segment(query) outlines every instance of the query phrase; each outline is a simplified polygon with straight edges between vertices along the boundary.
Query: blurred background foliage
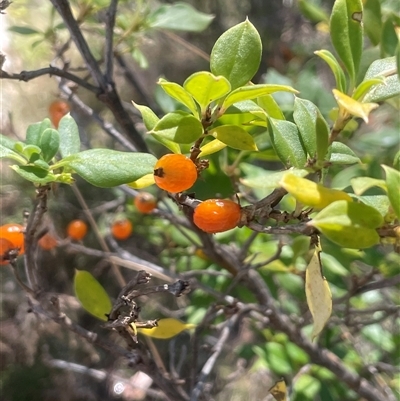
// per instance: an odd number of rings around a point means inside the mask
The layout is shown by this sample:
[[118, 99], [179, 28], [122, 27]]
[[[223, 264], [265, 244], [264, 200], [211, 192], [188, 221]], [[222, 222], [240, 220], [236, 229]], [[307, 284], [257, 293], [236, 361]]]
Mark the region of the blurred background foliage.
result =
[[[183, 20], [168, 17], [165, 7], [174, 6], [171, 1], [120, 1], [115, 31], [115, 82], [123, 103], [141, 132], [146, 132], [131, 102], [146, 104], [160, 115], [177, 107], [156, 85], [159, 76], [181, 84], [192, 72], [208, 69], [207, 57], [215, 41], [224, 31], [248, 17], [260, 33], [263, 43], [262, 63], [254, 82], [290, 85], [299, 90], [301, 97], [313, 101], [327, 119], [335, 103], [331, 91], [333, 80], [329, 68], [312, 53], [322, 48], [331, 49], [326, 21], [334, 1], [193, 0], [183, 2], [202, 13], [182, 30]], [[123, 364], [52, 323], [39, 321], [27, 313], [28, 306], [9, 269], [1, 269], [0, 348], [0, 393], [5, 401], [43, 400], [154, 399], [152, 395], [126, 390], [120, 397], [115, 390], [116, 379], [99, 380], [91, 374], [53, 367], [50, 362], [56, 360], [72, 361], [83, 366], [116, 373], [128, 381], [133, 379]], [[399, 398], [399, 286], [348, 296], [353, 289], [374, 277], [389, 278], [399, 273], [400, 257], [389, 243], [361, 251], [344, 249], [326, 240], [322, 243], [324, 272], [330, 284], [334, 300], [334, 314], [318, 343], [331, 350], [351, 369], [368, 378], [375, 375], [381, 386], [388, 386]], [[282, 334], [259, 326], [247, 317], [237, 329], [212, 378], [224, 390], [213, 396], [215, 400], [269, 400], [267, 390], [281, 376], [294, 381], [292, 401], [359, 400], [358, 396], [326, 369], [310, 363], [309, 356]], [[78, 185], [103, 235], [107, 235], [111, 221], [122, 214], [134, 223], [134, 235], [119, 245], [135, 255], [178, 272], [203, 269], [221, 271], [221, 267], [207, 259], [199, 250], [191, 233], [180, 230], [158, 215], [142, 215], [132, 206], [132, 197], [117, 189], [97, 189], [78, 179]], [[0, 18], [2, 52], [7, 56], [2, 69], [11, 72], [40, 69], [59, 62], [58, 53], [80, 77], [87, 77], [87, 71], [61, 20], [49, 2], [37, 0], [15, 0]], [[342, 139], [362, 160], [363, 164], [334, 169], [331, 175], [331, 187], [345, 189], [351, 178], [360, 175], [382, 179], [381, 163], [391, 165], [399, 147], [400, 101], [398, 97], [387, 102], [371, 115], [369, 124], [360, 123], [349, 126]], [[105, 260], [60, 247], [49, 252], [38, 249], [37, 256], [47, 290], [61, 294], [70, 316], [88, 329], [99, 330], [98, 321], [82, 311], [73, 294], [74, 269], [91, 270], [113, 298], [117, 296], [119, 289]], [[311, 332], [310, 317], [305, 301], [303, 273], [308, 239], [301, 236], [279, 239], [285, 243], [278, 259], [260, 269], [275, 299], [302, 331]], [[1, 79], [1, 133], [22, 139], [28, 125], [47, 117], [49, 103], [62, 96], [55, 78], [43, 76], [28, 83]], [[193, 189], [199, 199], [235, 194], [232, 177], [256, 178], [260, 168], [273, 171], [281, 169], [268, 140], [263, 140], [260, 153], [242, 154], [238, 164], [238, 151], [226, 150], [210, 157], [211, 165]], [[369, 15], [365, 23], [367, 33], [363, 65], [376, 58], [394, 55], [400, 18], [398, 0], [381, 0], [381, 19]], [[173, 315], [192, 323], [200, 323], [214, 298], [197, 288], [190, 296], [190, 301], [159, 296], [142, 305], [144, 319]], [[23, 211], [30, 209], [35, 192], [31, 184], [19, 178], [2, 162], [1, 223], [22, 221]], [[99, 60], [103, 58], [105, 12], [109, 1], [71, 0], [71, 5], [94, 55]], [[86, 218], [75, 195], [68, 186], [57, 186], [51, 199], [46, 217], [49, 229], [64, 239], [66, 225], [74, 218]], [[96, 124], [72, 106], [71, 113], [78, 123], [84, 146], [119, 148]], [[264, 263], [278, 251], [279, 240], [271, 236], [259, 235], [250, 247], [255, 262]], [[190, 347], [189, 335], [184, 333], [169, 342], [155, 341], [165, 361], [174, 353], [185, 353]], [[198, 276], [203, 284], [223, 293], [230, 288], [232, 279], [222, 270], [221, 274]], [[219, 242], [240, 247], [253, 235], [251, 230], [244, 228], [215, 236]], [[107, 121], [112, 115], [93, 94], [82, 88], [72, 87], [83, 101]], [[293, 96], [282, 93], [275, 97], [289, 120], [293, 112]], [[230, 293], [244, 302], [255, 302], [253, 293], [238, 284]], [[152, 187], [151, 192], [160, 199], [160, 208], [178, 213], [177, 206]], [[99, 248], [95, 235], [91, 231], [83, 243], [90, 248]], [[165, 150], [149, 140], [152, 150], [159, 156]], [[258, 199], [269, 192], [264, 189], [253, 189]], [[238, 380], [229, 382], [229, 375], [241, 370]], [[207, 330], [209, 346], [213, 344], [212, 330]], [[289, 211], [295, 204], [288, 199], [285, 205]], [[375, 195], [380, 191], [374, 187], [368, 194]], [[206, 360], [206, 350], [199, 360]]]

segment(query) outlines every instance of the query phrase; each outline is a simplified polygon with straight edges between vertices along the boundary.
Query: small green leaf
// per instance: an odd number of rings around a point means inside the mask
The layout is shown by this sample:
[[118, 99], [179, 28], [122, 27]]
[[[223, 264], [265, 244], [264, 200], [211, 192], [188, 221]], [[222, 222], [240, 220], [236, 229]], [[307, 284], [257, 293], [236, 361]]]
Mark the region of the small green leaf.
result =
[[316, 134], [317, 156], [317, 161], [324, 161], [329, 147], [329, 138], [330, 130], [328, 124], [322, 115], [318, 108], [317, 110], [316, 127]]
[[362, 103], [354, 99], [335, 89], [333, 89], [333, 93], [336, 100], [339, 106], [339, 108], [345, 110], [349, 114], [353, 116], [361, 118], [368, 124], [369, 119], [369, 115], [371, 111], [380, 106], [376, 103]]
[[133, 106], [139, 110], [142, 116], [143, 121], [145, 126], [148, 131], [150, 131], [153, 129], [160, 119], [158, 117], [149, 107], [137, 104], [136, 103], [132, 101]]
[[314, 4], [308, 0], [299, 0], [298, 3], [299, 9], [302, 14], [313, 23], [325, 22], [329, 22], [329, 18], [326, 12], [320, 7], [315, 4]]
[[41, 153], [44, 160], [48, 162], [55, 156], [59, 148], [60, 144], [60, 136], [57, 130], [52, 128], [48, 128], [41, 134], [40, 139], [39, 146], [42, 152]]
[[147, 174], [153, 173], [154, 167], [157, 160], [153, 155], [145, 153], [138, 153], [122, 152], [106, 149], [91, 149], [68, 156], [52, 167], [56, 168], [63, 166], [67, 166], [73, 170], [84, 179], [95, 186], [106, 188], [120, 185], [135, 181]]
[[275, 100], [272, 95], [263, 95], [265, 96], [258, 97], [257, 100], [258, 105], [266, 112], [269, 117], [281, 120], [285, 120], [285, 117], [281, 109]]
[[84, 309], [91, 314], [101, 320], [107, 321], [107, 314], [111, 312], [112, 306], [109, 296], [103, 287], [89, 271], [75, 270], [74, 285], [75, 294]]
[[21, 151], [19, 152], [22, 154], [29, 160], [31, 159], [34, 154], [39, 155], [41, 154], [41, 150], [38, 146], [34, 145], [25, 145], [25, 143]]
[[80, 141], [79, 130], [77, 125], [74, 119], [73, 120], [69, 113], [62, 117], [59, 123], [58, 130], [60, 137], [60, 143], [59, 150], [62, 157], [66, 157], [78, 153], [80, 150]]
[[392, 207], [398, 218], [400, 219], [400, 172], [388, 166], [382, 165], [382, 168], [385, 170], [386, 176], [387, 193]]
[[357, 163], [361, 163], [361, 161], [352, 150], [346, 145], [340, 142], [336, 141], [332, 143], [331, 148], [330, 163], [338, 165], [349, 165]]
[[179, 154], [177, 153], [181, 153], [181, 149], [179, 144], [171, 140], [170, 140], [163, 136], [152, 133], [151, 135], [155, 140], [163, 145], [174, 153]]
[[381, 84], [385, 84], [385, 80], [384, 77], [378, 77], [374, 78], [371, 78], [361, 82], [355, 90], [353, 94], [352, 98], [359, 101], [362, 101], [365, 95], [376, 85]]
[[396, 32], [395, 27], [395, 21], [392, 14], [386, 20], [383, 25], [382, 29], [381, 46], [381, 54], [384, 56], [395, 56], [396, 48], [399, 42], [399, 39]]
[[200, 148], [201, 152], [198, 157], [203, 157], [217, 152], [223, 149], [227, 146], [226, 144], [217, 139], [215, 139], [211, 141], [204, 145]]
[[360, 195], [367, 191], [369, 189], [373, 187], [379, 187], [385, 190], [386, 191], [387, 189], [386, 184], [384, 180], [375, 179], [370, 177], [355, 177], [357, 178], [352, 178], [350, 181], [353, 188], [354, 192], [356, 195]]
[[21, 177], [27, 180], [36, 184], [45, 184], [56, 181], [56, 176], [52, 173], [40, 167], [36, 166], [29, 165], [29, 166], [25, 165], [21, 166], [14, 165], [10, 166], [14, 171], [18, 173]]
[[271, 94], [275, 92], [281, 91], [293, 93], [299, 93], [295, 89], [289, 86], [283, 85], [261, 84], [255, 85], [243, 86], [238, 88], [230, 93], [225, 99], [221, 108], [222, 112], [235, 103], [240, 102], [246, 100], [250, 100], [267, 95]]
[[249, 133], [239, 126], [235, 125], [223, 125], [210, 130], [210, 134], [220, 141], [224, 143], [228, 146], [235, 149], [242, 150], [254, 151], [258, 150], [253, 138]]
[[196, 325], [187, 323], [183, 323], [182, 321], [172, 318], [166, 318], [158, 320], [158, 324], [156, 327], [149, 329], [142, 328], [138, 328], [137, 331], [149, 337], [160, 339], [168, 339], [173, 337], [181, 333], [182, 331], [189, 330], [196, 327]]
[[12, 32], [13, 32], [24, 35], [43, 34], [43, 33], [35, 29], [29, 27], [21, 26], [11, 26], [8, 30]]
[[211, 72], [215, 75], [221, 75], [228, 79], [233, 90], [246, 84], [253, 78], [259, 67], [261, 59], [262, 47], [261, 39], [256, 29], [251, 22], [247, 20], [231, 28], [220, 36], [212, 49], [210, 61]]
[[306, 269], [305, 283], [307, 303], [313, 318], [312, 341], [319, 335], [325, 326], [332, 312], [332, 297], [329, 285], [322, 273], [322, 267], [320, 257], [320, 251], [316, 249]]
[[363, 19], [364, 27], [366, 33], [374, 46], [378, 45], [381, 39], [382, 25], [381, 4], [380, 0], [366, 0], [364, 3], [364, 15]]
[[4, 135], [0, 134], [0, 145], [11, 150], [14, 150], [14, 146], [16, 142], [16, 141]]
[[153, 13], [149, 16], [150, 28], [196, 32], [200, 32], [207, 28], [215, 16], [200, 12], [187, 3], [175, 3], [170, 5], [163, 5], [160, 7]]
[[336, 51], [343, 62], [349, 74], [352, 85], [354, 85], [361, 59], [363, 44], [363, 37], [362, 20], [363, 6], [361, 0], [336, 0], [332, 10], [330, 22], [330, 29], [331, 39]]
[[361, 203], [349, 202], [344, 200], [340, 200], [331, 204], [316, 215], [308, 224], [313, 226], [323, 233], [329, 239], [342, 247], [358, 249], [367, 248], [379, 243], [380, 238], [375, 229], [379, 227], [383, 224], [383, 218], [379, 211], [370, 206]]
[[0, 158], [7, 158], [12, 159], [16, 161], [21, 164], [25, 164], [26, 160], [16, 152], [13, 150], [15, 146], [16, 142], [5, 136], [0, 134]]
[[[242, 184], [251, 188], [260, 189], [271, 190], [279, 187], [283, 176], [289, 172], [294, 175], [298, 177], [305, 177], [310, 173], [304, 169], [295, 169], [291, 168], [292, 169], [277, 172], [273, 172], [267, 171], [263, 169], [260, 173], [253, 174], [249, 176], [248, 174], [245, 178], [239, 180]], [[242, 163], [242, 169], [244, 166]], [[254, 169], [254, 166], [251, 167]]]
[[272, 144], [276, 153], [286, 167], [293, 166], [299, 168], [303, 168], [306, 163], [306, 152], [301, 141], [297, 126], [293, 123], [288, 121], [278, 120], [269, 117], [269, 132]]
[[205, 71], [201, 71], [193, 74], [187, 78], [184, 83], [184, 87], [194, 98], [200, 106], [203, 114], [208, 105], [212, 102], [226, 95], [230, 91], [231, 87], [229, 82], [224, 76], [216, 76], [209, 72]]
[[192, 112], [194, 116], [199, 117], [197, 107], [191, 94], [179, 84], [173, 82], [169, 82], [164, 79], [159, 79], [158, 83], [164, 90], [167, 94], [176, 100], [184, 105]]
[[46, 117], [43, 121], [29, 125], [27, 130], [26, 137], [26, 144], [40, 146], [40, 138], [43, 132], [47, 129], [51, 128], [52, 126], [51, 121], [47, 118]]
[[336, 88], [342, 92], [346, 92], [347, 90], [346, 78], [342, 68], [332, 53], [327, 50], [314, 51], [314, 53], [321, 58], [328, 64], [332, 71], [334, 75], [336, 82]]

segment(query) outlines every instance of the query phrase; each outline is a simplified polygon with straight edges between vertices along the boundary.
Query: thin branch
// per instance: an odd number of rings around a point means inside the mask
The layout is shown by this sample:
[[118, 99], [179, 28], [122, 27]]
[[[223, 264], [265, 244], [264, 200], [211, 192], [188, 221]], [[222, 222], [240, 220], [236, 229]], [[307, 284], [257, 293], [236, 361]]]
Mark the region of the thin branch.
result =
[[106, 23], [105, 46], [105, 61], [106, 67], [105, 78], [108, 83], [113, 83], [113, 58], [114, 54], [113, 49], [113, 35], [116, 16], [118, 0], [111, 0], [110, 5], [106, 13]]
[[368, 283], [360, 287], [355, 291], [354, 295], [356, 295], [370, 291], [380, 289], [391, 287], [393, 287], [399, 284], [400, 284], [400, 274], [399, 274], [392, 277], [386, 278], [381, 280]]
[[92, 85], [85, 80], [77, 76], [66, 71], [53, 66], [32, 71], [22, 71], [19, 73], [8, 73], [0, 69], [0, 79], [20, 80], [21, 81], [27, 82], [31, 80], [44, 75], [55, 76], [66, 79], [70, 81], [74, 82], [80, 86], [89, 90], [97, 95], [101, 93], [101, 89], [99, 87]]

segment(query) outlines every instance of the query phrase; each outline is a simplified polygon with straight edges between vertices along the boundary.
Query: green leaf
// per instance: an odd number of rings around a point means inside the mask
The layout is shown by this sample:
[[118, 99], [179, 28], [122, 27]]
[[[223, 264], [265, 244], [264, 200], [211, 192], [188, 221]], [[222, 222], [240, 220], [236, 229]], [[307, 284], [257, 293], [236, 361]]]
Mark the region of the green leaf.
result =
[[332, 309], [332, 297], [329, 285], [322, 273], [322, 267], [320, 257], [320, 251], [316, 249], [306, 269], [305, 284], [307, 303], [313, 318], [313, 328], [311, 336], [313, 340], [319, 335], [325, 326], [331, 315]]
[[329, 18], [326, 12], [320, 7], [315, 4], [314, 4], [308, 0], [299, 0], [298, 3], [299, 9], [302, 14], [313, 23], [325, 22], [329, 22]]
[[380, 102], [400, 94], [400, 82], [397, 71], [396, 58], [394, 57], [389, 57], [387, 58], [381, 59], [374, 61], [368, 69], [365, 75], [364, 81], [381, 76], [386, 78], [384, 83], [373, 87], [365, 96], [363, 100], [365, 102]]
[[328, 124], [322, 115], [318, 108], [317, 110], [316, 127], [316, 134], [317, 156], [317, 161], [321, 161], [325, 160], [329, 146], [329, 138], [330, 130]]
[[299, 168], [303, 168], [306, 163], [306, 152], [301, 141], [297, 126], [293, 123], [288, 121], [278, 120], [269, 117], [269, 132], [272, 144], [276, 153], [286, 167], [293, 166]]
[[75, 294], [84, 309], [91, 314], [101, 320], [107, 321], [107, 314], [111, 312], [112, 306], [109, 296], [103, 287], [89, 271], [75, 270], [74, 285]]
[[400, 39], [399, 42], [397, 46], [395, 56], [397, 69], [397, 73], [399, 82], [400, 82]]
[[392, 207], [398, 218], [400, 219], [400, 172], [388, 166], [382, 165], [382, 168], [385, 170], [386, 176], [387, 193]]
[[5, 136], [0, 134], [0, 158], [7, 158], [12, 159], [16, 161], [21, 164], [25, 164], [26, 160], [21, 156], [13, 150], [15, 146], [16, 142]]
[[382, 25], [381, 4], [380, 0], [366, 0], [364, 3], [364, 14], [363, 19], [364, 27], [365, 31], [369, 38], [371, 42], [374, 46], [378, 45], [381, 39]]
[[37, 166], [25, 165], [21, 166], [13, 165], [11, 168], [23, 178], [27, 180], [36, 184], [45, 184], [56, 181], [56, 175], [42, 168]]
[[355, 90], [352, 96], [353, 99], [360, 101], [362, 101], [366, 94], [376, 85], [381, 84], [385, 84], [385, 79], [382, 77], [374, 77], [376, 78], [372, 78], [362, 81]]
[[336, 82], [336, 88], [342, 92], [346, 92], [347, 90], [346, 78], [342, 68], [338, 62], [335, 57], [330, 51], [326, 50], [314, 51], [314, 53], [321, 58], [328, 64], [332, 71], [334, 75]]
[[164, 5], [158, 8], [154, 13], [149, 16], [150, 27], [160, 29], [175, 30], [193, 32], [200, 32], [207, 28], [213, 19], [214, 15], [207, 14], [200, 12], [187, 3], [175, 3], [171, 5]]
[[158, 326], [150, 329], [138, 328], [137, 331], [149, 337], [160, 339], [168, 339], [173, 337], [181, 333], [182, 331], [189, 330], [196, 327], [196, 325], [188, 323], [184, 323], [179, 320], [172, 318], [166, 318], [158, 320]]
[[362, 16], [363, 8], [361, 0], [336, 0], [332, 10], [330, 22], [330, 31], [331, 39], [336, 51], [340, 57], [349, 74], [352, 85], [354, 85], [358, 71], [362, 54], [363, 42]]
[[283, 85], [261, 84], [255, 85], [243, 86], [238, 88], [230, 93], [226, 98], [223, 103], [221, 108], [221, 112], [223, 112], [230, 106], [236, 103], [246, 100], [250, 100], [267, 95], [271, 94], [275, 92], [281, 91], [293, 93], [299, 93], [295, 89], [289, 86]]
[[192, 112], [194, 116], [199, 117], [198, 110], [196, 105], [192, 96], [187, 89], [178, 84], [173, 82], [169, 82], [164, 79], [159, 79], [158, 83], [164, 90], [167, 94], [179, 102], [184, 105]]
[[332, 143], [331, 148], [330, 163], [338, 165], [348, 165], [357, 163], [361, 163], [361, 161], [352, 150], [346, 145], [340, 142], [336, 141]]
[[257, 100], [258, 105], [266, 112], [269, 117], [281, 120], [285, 120], [285, 117], [281, 109], [275, 100], [272, 95], [263, 95], [265, 96], [258, 97]]
[[163, 136], [152, 133], [153, 134], [151, 134], [154, 139], [163, 145], [174, 153], [181, 153], [181, 149], [179, 144], [171, 140], [170, 140]]
[[43, 121], [29, 125], [27, 130], [26, 137], [26, 144], [31, 145], [39, 146], [40, 148], [40, 138], [43, 132], [47, 129], [51, 128], [52, 126], [50, 119], [46, 118]]
[[384, 180], [375, 179], [370, 177], [357, 177], [351, 179], [350, 182], [356, 195], [360, 195], [362, 194], [369, 189], [373, 187], [379, 187], [385, 190], [386, 191], [387, 189], [386, 184]]
[[35, 29], [29, 27], [21, 26], [11, 26], [8, 30], [12, 32], [13, 32], [24, 35], [43, 34], [43, 33]]
[[156, 134], [174, 142], [190, 144], [197, 140], [203, 133], [203, 127], [200, 121], [191, 114], [179, 110], [167, 114], [161, 119], [149, 133]]
[[62, 117], [59, 123], [58, 130], [60, 137], [60, 143], [59, 150], [62, 157], [66, 157], [78, 153], [80, 150], [80, 141], [79, 130], [77, 125], [74, 119], [68, 114]]
[[143, 121], [145, 126], [148, 131], [150, 131], [153, 129], [160, 119], [158, 117], [149, 107], [137, 104], [136, 103], [132, 101], [133, 106], [139, 110], [142, 116]]
[[388, 196], [384, 195], [373, 195], [369, 196], [358, 196], [357, 199], [379, 211], [384, 218], [388, 213], [390, 202]]
[[147, 174], [153, 173], [155, 164], [157, 160], [153, 155], [145, 153], [136, 153], [122, 152], [106, 149], [91, 149], [68, 156], [52, 167], [56, 168], [63, 166], [67, 166], [73, 170], [84, 179], [95, 186], [106, 188], [121, 185], [135, 181]]
[[223, 125], [210, 130], [210, 134], [220, 141], [224, 143], [228, 146], [232, 148], [240, 150], [257, 151], [257, 147], [253, 138], [249, 133], [239, 126], [235, 125]]
[[383, 25], [381, 41], [381, 54], [384, 56], [395, 56], [396, 48], [399, 42], [399, 39], [396, 32], [395, 27], [395, 21], [392, 15], [387, 18]]
[[331, 204], [316, 215], [308, 224], [313, 226], [321, 232], [329, 239], [342, 247], [358, 249], [367, 248], [379, 243], [380, 238], [375, 229], [379, 227], [383, 224], [383, 218], [379, 211], [370, 206], [361, 203], [349, 202], [344, 200], [340, 200]]
[[231, 28], [220, 36], [212, 49], [210, 61], [211, 72], [215, 75], [221, 75], [228, 79], [233, 90], [244, 85], [250, 81], [258, 70], [261, 59], [262, 47], [261, 39], [256, 29], [251, 22], [247, 20]]
[[41, 134], [40, 139], [39, 147], [41, 148], [41, 152], [43, 159], [47, 162], [51, 160], [56, 154], [59, 148], [60, 142], [60, 136], [58, 131], [52, 128], [48, 128]]
[[0, 145], [11, 150], [13, 150], [15, 145], [16, 141], [4, 135], [0, 134]]
[[209, 72], [203, 71], [191, 74], [184, 83], [184, 87], [194, 98], [200, 106], [203, 114], [208, 105], [212, 102], [226, 95], [231, 90], [231, 86], [228, 80], [222, 76], [216, 76]]
[[217, 152], [223, 149], [227, 146], [226, 144], [217, 139], [215, 139], [211, 141], [204, 145], [200, 148], [201, 152], [198, 157], [203, 157]]
[[33, 155], [37, 155], [38, 157], [41, 153], [41, 149], [38, 146], [34, 145], [25, 145], [24, 143], [20, 143], [22, 144], [22, 149], [18, 146], [18, 142], [16, 145], [16, 149], [20, 149], [19, 152], [20, 153], [26, 157], [29, 161], [31, 159]]

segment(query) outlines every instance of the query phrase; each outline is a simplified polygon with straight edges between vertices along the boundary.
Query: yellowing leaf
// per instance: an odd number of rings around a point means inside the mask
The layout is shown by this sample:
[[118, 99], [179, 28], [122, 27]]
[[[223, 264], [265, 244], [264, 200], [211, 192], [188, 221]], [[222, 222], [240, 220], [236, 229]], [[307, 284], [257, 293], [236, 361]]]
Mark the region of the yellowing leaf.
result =
[[132, 188], [137, 189], [141, 189], [152, 185], [155, 183], [154, 178], [154, 174], [148, 174], [135, 181], [127, 184], [129, 186]]
[[338, 104], [340, 109], [344, 109], [347, 113], [353, 116], [362, 118], [368, 124], [368, 117], [370, 112], [379, 106], [377, 103], [362, 103], [358, 101], [335, 89], [333, 89], [333, 93], [336, 100]]
[[166, 318], [158, 320], [158, 326], [153, 328], [149, 329], [138, 328], [137, 331], [145, 335], [153, 338], [164, 339], [168, 339], [173, 337], [181, 333], [182, 331], [191, 329], [196, 326], [193, 324], [186, 324], [177, 319], [171, 318]]
[[214, 139], [206, 144], [200, 148], [201, 150], [201, 154], [200, 152], [199, 157], [203, 157], [217, 152], [221, 150], [227, 146], [226, 144], [217, 139]]
[[316, 249], [306, 270], [306, 293], [307, 303], [313, 318], [314, 324], [312, 332], [312, 339], [319, 335], [323, 329], [331, 314], [332, 310], [332, 298], [330, 289], [328, 283], [322, 274], [322, 267], [319, 254], [320, 253], [318, 249]]
[[342, 191], [327, 188], [309, 180], [295, 175], [291, 173], [287, 173], [282, 178], [279, 184], [300, 202], [305, 205], [313, 207], [318, 209], [322, 209], [334, 202], [340, 200], [345, 200], [351, 202], [352, 198], [346, 193]]
[[269, 389], [269, 393], [274, 397], [276, 401], [287, 401], [287, 388], [284, 379], [282, 379], [278, 381]]

